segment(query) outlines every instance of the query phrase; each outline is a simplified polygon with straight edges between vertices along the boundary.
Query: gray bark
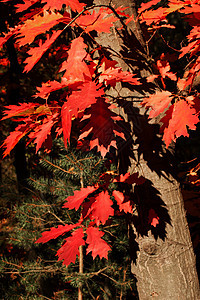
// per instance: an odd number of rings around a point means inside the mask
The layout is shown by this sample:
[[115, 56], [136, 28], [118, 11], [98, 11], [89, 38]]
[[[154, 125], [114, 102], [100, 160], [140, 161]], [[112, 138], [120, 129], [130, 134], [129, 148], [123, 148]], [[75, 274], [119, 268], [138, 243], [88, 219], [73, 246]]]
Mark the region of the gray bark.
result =
[[196, 271], [196, 263], [185, 213], [183, 201], [179, 185], [175, 179], [171, 177], [169, 178], [159, 177], [155, 172], [151, 172], [144, 161], [143, 168], [143, 174], [153, 182], [155, 188], [159, 191], [168, 211], [170, 218], [170, 224], [167, 224], [165, 229], [166, 233], [164, 239], [159, 238], [156, 240], [150, 231], [147, 236], [143, 236], [136, 234], [136, 241], [139, 246], [136, 262], [132, 262], [132, 271], [136, 276], [138, 282], [137, 286], [140, 299], [152, 299], [153, 297], [159, 299], [172, 299], [195, 300], [200, 299], [199, 294], [198, 278]]
[[[179, 184], [173, 175], [173, 163], [167, 160], [169, 155], [166, 151], [162, 152], [162, 147], [155, 134], [156, 130], [156, 126], [147, 124], [146, 120], [138, 108], [133, 109], [133, 96], [137, 97], [142, 95], [125, 88], [120, 91], [120, 95], [131, 101], [129, 105], [119, 110], [128, 122], [136, 135], [133, 139], [140, 142], [134, 149], [135, 156], [139, 158], [138, 164], [130, 157], [129, 168], [123, 171], [129, 171], [134, 172], [137, 170], [147, 179], [147, 183], [136, 190], [133, 195], [138, 199], [138, 215], [135, 216], [136, 222], [132, 223], [130, 231], [130, 241], [132, 245], [132, 273], [136, 275], [137, 285], [140, 300], [148, 300], [154, 298], [161, 300], [196, 300], [200, 299], [198, 278], [196, 270], [195, 258], [190, 235], [185, 214], [183, 199], [180, 190]], [[98, 42], [105, 47], [109, 47], [116, 52], [120, 53], [123, 41], [119, 36], [116, 29], [113, 28], [111, 34], [104, 33], [97, 38]], [[155, 229], [149, 230], [149, 226], [145, 222], [144, 212], [146, 208], [146, 219], [148, 219], [148, 209], [153, 208], [156, 212], [160, 212], [160, 224]], [[129, 7], [128, 11], [130, 15], [135, 14], [135, 2], [132, 0], [113, 0], [112, 3], [117, 7], [121, 5]], [[145, 45], [139, 28], [132, 22], [129, 27], [135, 35], [141, 46]], [[133, 142], [129, 140], [129, 144], [123, 146], [120, 150], [120, 155], [122, 160], [126, 158]], [[119, 65], [124, 69], [128, 68], [122, 57], [118, 59]], [[95, 0], [94, 4], [108, 4], [108, 0]], [[118, 94], [113, 90], [108, 92], [114, 96]], [[160, 145], [156, 149], [156, 142]], [[119, 27], [118, 23], [115, 27]], [[117, 60], [115, 56], [113, 59]]]

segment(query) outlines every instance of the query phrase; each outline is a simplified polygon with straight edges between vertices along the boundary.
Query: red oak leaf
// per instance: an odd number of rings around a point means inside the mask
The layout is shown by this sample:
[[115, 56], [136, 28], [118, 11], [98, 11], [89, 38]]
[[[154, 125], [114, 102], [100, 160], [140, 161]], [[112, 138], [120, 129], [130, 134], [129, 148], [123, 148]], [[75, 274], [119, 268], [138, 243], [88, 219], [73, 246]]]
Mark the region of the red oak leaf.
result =
[[187, 1], [188, 0], [183, 1], [185, 2], [181, 1], [176, 1], [172, 0], [172, 1], [170, 0], [168, 4], [169, 7], [165, 9], [167, 15], [168, 14], [169, 14], [176, 11], [181, 9], [186, 5], [192, 3]]
[[17, 29], [13, 29], [12, 31], [10, 30], [6, 35], [4, 32], [5, 36], [1, 37], [0, 38], [0, 48], [14, 35], [17, 31]]
[[149, 118], [152, 118], [157, 116], [165, 110], [169, 105], [172, 100], [172, 96], [171, 92], [167, 91], [159, 91], [154, 94], [151, 95], [143, 100], [142, 105], [143, 105], [147, 108], [151, 107], [150, 108], [152, 109], [149, 114]]
[[185, 54], [190, 53], [190, 56], [192, 56], [192, 53], [197, 46], [199, 47], [199, 42], [200, 28], [196, 26], [197, 27], [195, 27], [191, 30], [189, 35], [187, 37], [188, 41], [189, 39], [189, 44], [186, 46], [181, 48], [181, 55], [180, 53], [179, 58], [183, 57]]
[[190, 58], [193, 54], [193, 51], [197, 49], [199, 49], [200, 45], [199, 47], [199, 40], [194, 39], [196, 40], [190, 42], [187, 46], [181, 48], [181, 55], [180, 53], [179, 58], [182, 58], [185, 54], [190, 53]]
[[58, 261], [63, 260], [63, 264], [67, 266], [71, 263], [75, 263], [76, 258], [77, 254], [79, 257], [79, 248], [81, 245], [85, 245], [85, 241], [83, 239], [84, 235], [83, 230], [83, 228], [79, 228], [73, 232], [71, 237], [69, 237], [66, 239], [64, 240], [66, 241], [64, 245], [57, 251]]
[[138, 12], [139, 14], [146, 10], [147, 10], [151, 7], [159, 3], [161, 1], [159, 0], [152, 0], [146, 3], [142, 3], [140, 7], [139, 9], [138, 7]]
[[64, 4], [68, 7], [69, 7], [74, 11], [81, 12], [86, 5], [85, 3], [81, 3], [77, 0], [64, 0], [66, 1], [60, 0], [42, 0], [42, 3], [45, 3], [46, 1], [46, 6], [45, 4], [44, 8], [47, 9], [51, 8], [52, 10], [56, 9], [59, 10], [61, 9], [63, 4]]
[[[185, 14], [184, 18], [188, 21], [191, 26], [195, 26], [195, 25], [199, 26], [200, 14], [200, 5], [198, 0], [194, 1], [192, 1], [192, 5], [191, 6], [191, 1], [184, 1], [183, 9], [180, 12]], [[189, 4], [190, 6], [187, 5]]]
[[143, 12], [142, 13], [140, 17], [141, 22], [146, 22], [147, 27], [148, 26], [152, 24], [152, 23], [156, 24], [164, 20], [166, 20], [165, 19], [167, 15], [166, 8], [162, 7], [157, 8], [159, 9], [153, 10], [147, 10]]
[[8, 67], [10, 64], [10, 60], [9, 62], [8, 58], [1, 58], [0, 63], [1, 66]]
[[[47, 99], [49, 96], [51, 92], [56, 91], [63, 88], [67, 87], [69, 83], [68, 82], [67, 80], [62, 78], [61, 83], [55, 80], [53, 81], [49, 81], [44, 83], [43, 82], [41, 87], [37, 87], [38, 92], [34, 95], [35, 98], [39, 97], [45, 99]], [[80, 85], [83, 82], [79, 82]]]
[[98, 254], [100, 258], [104, 258], [108, 259], [108, 251], [112, 250], [111, 249], [109, 245], [101, 238], [104, 234], [103, 232], [98, 230], [98, 228], [94, 227], [90, 227], [86, 229], [87, 237], [86, 242], [88, 245], [86, 252], [88, 254], [91, 250], [93, 259], [95, 259], [95, 258]]
[[18, 13], [23, 11], [26, 10], [37, 2], [39, 1], [37, 0], [23, 0], [24, 3], [20, 3], [19, 5], [19, 3], [15, 5], [16, 9], [17, 14]]
[[109, 196], [108, 191], [102, 191], [102, 192], [95, 196], [95, 201], [92, 205], [91, 207], [92, 211], [90, 215], [91, 220], [94, 218], [98, 227], [100, 223], [105, 224], [106, 221], [108, 220], [109, 216], [113, 216], [114, 214], [114, 210], [111, 206], [113, 203]]
[[159, 224], [159, 218], [156, 213], [154, 209], [151, 209], [149, 210], [148, 223], [155, 227]]
[[25, 123], [27, 124], [21, 124], [16, 127], [15, 131], [11, 132], [7, 138], [6, 138], [4, 142], [1, 146], [1, 147], [5, 148], [4, 155], [3, 153], [3, 158], [8, 155], [13, 148], [14, 148], [21, 138], [23, 138], [34, 126], [34, 122], [33, 124], [32, 120], [30, 120]]
[[48, 12], [44, 10], [42, 15], [40, 14], [36, 15], [33, 19], [29, 19], [24, 22], [24, 25], [20, 26], [18, 32], [18, 44], [21, 46], [32, 43], [37, 35], [41, 34], [45, 32], [54, 26], [59, 22], [61, 21], [63, 17], [61, 14], [52, 12]]
[[72, 92], [72, 93], [67, 99], [67, 106], [74, 116], [77, 117], [79, 111], [83, 111], [87, 108], [92, 104], [94, 104], [97, 100], [97, 98], [101, 97], [105, 93], [103, 89], [102, 89], [100, 85], [96, 85], [94, 81], [88, 81], [81, 85], [78, 89], [78, 90]]
[[200, 76], [200, 57], [199, 57], [191, 64], [190, 65], [190, 69], [184, 73], [184, 78], [178, 80], [177, 87], [181, 90], [185, 89], [187, 86], [190, 86], [189, 90], [189, 94], [193, 86], [194, 80]]
[[50, 153], [52, 150], [53, 144], [52, 140], [52, 136], [51, 135], [47, 135], [46, 139], [45, 140], [42, 145], [43, 149], [44, 152], [46, 153]]
[[42, 45], [42, 40], [40, 40], [39, 45], [40, 46], [32, 48], [27, 52], [30, 56], [31, 57], [25, 58], [27, 59], [23, 62], [28, 65], [26, 65], [23, 72], [29, 72], [40, 59], [43, 55], [50, 47], [54, 42], [60, 34], [63, 31], [59, 30], [53, 33], [51, 37], [48, 34], [47, 39]]
[[67, 103], [64, 103], [61, 110], [62, 129], [63, 129], [64, 144], [67, 149], [68, 143], [70, 143], [70, 136], [71, 132], [72, 118], [73, 114], [69, 109], [68, 111], [68, 107]]
[[114, 68], [110, 67], [102, 73], [101, 74], [99, 77], [99, 81], [101, 82], [105, 82], [106, 86], [107, 85], [115, 86], [117, 82], [127, 82], [134, 85], [138, 85], [142, 84], [138, 81], [138, 78], [136, 78], [132, 77], [136, 74], [133, 74], [127, 71], [122, 71], [122, 69], [120, 68]]
[[68, 57], [67, 61], [64, 61], [60, 70], [59, 71], [61, 72], [65, 70], [67, 70], [66, 71], [63, 76], [69, 80], [74, 80], [85, 81], [86, 77], [92, 78], [91, 77], [89, 66], [85, 63], [84, 59], [86, 58], [87, 54], [86, 50], [84, 49], [88, 47], [87, 46], [84, 42], [83, 38], [82, 37], [78, 37], [72, 41], [70, 50], [68, 52]]
[[64, 200], [68, 200], [67, 201], [63, 206], [63, 208], [74, 209], [78, 210], [83, 201], [87, 198], [89, 194], [93, 193], [93, 192], [98, 188], [93, 186], [89, 186], [85, 188], [81, 188], [81, 190], [79, 190], [75, 191], [73, 196], [70, 196]]
[[160, 120], [164, 123], [160, 130], [164, 130], [163, 140], [164, 140], [167, 147], [170, 145], [171, 141], [175, 141], [178, 137], [183, 136], [189, 136], [187, 129], [187, 127], [190, 129], [194, 130], [196, 129], [196, 125], [199, 121], [199, 119], [196, 113], [196, 110], [189, 105], [186, 101], [182, 100], [178, 102], [174, 103], [170, 111], [170, 113]]
[[35, 16], [41, 13], [42, 13], [43, 9], [42, 7], [37, 7], [33, 9], [32, 8], [30, 12], [23, 15], [20, 19], [23, 23], [24, 22], [29, 19], [31, 19]]
[[4, 107], [8, 109], [4, 111], [4, 115], [6, 115], [1, 119], [4, 120], [12, 117], [23, 116], [27, 116], [34, 112], [35, 107], [39, 105], [38, 103], [19, 103], [19, 105], [12, 105], [6, 106]]
[[95, 197], [91, 197], [89, 200], [83, 203], [82, 204], [82, 218], [85, 219], [89, 216], [93, 208], [92, 209], [92, 205], [95, 201]]
[[101, 87], [96, 85], [94, 81], [92, 81], [88, 81], [90, 82], [85, 82], [81, 87], [80, 85], [79, 90], [75, 91], [73, 91], [71, 95], [67, 98], [67, 102], [63, 104], [61, 112], [62, 123], [64, 139], [65, 146], [67, 147], [67, 142], [69, 142], [71, 130], [71, 124], [72, 116], [76, 117], [78, 116], [78, 112], [83, 111], [87, 108], [92, 104], [96, 102], [98, 97], [102, 96], [104, 94], [104, 90], [99, 88]]
[[[120, 212], [121, 211], [124, 211], [126, 213], [131, 213], [132, 215], [133, 210], [131, 205], [129, 200], [128, 202], [125, 196], [124, 196], [122, 192], [115, 190], [113, 191], [113, 195], [115, 199], [116, 200], [119, 207]], [[125, 203], [124, 201], [125, 199]]]
[[80, 136], [79, 139], [85, 138], [89, 133], [93, 133], [90, 142], [90, 150], [96, 146], [99, 152], [100, 151], [103, 158], [109, 150], [111, 146], [116, 147], [116, 143], [114, 134], [124, 138], [124, 135], [121, 128], [113, 121], [118, 117], [115, 113], [110, 111], [109, 106], [110, 106], [103, 98], [99, 98], [96, 103], [90, 106], [92, 107], [87, 110], [87, 115], [84, 115], [84, 120], [89, 118], [88, 124], [83, 128], [83, 132]]
[[57, 115], [57, 113], [54, 117], [54, 114], [52, 117], [48, 119], [44, 119], [42, 124], [35, 129], [34, 131], [29, 134], [29, 138], [31, 139], [35, 139], [34, 143], [36, 144], [36, 154], [41, 147], [47, 138], [49, 134], [50, 135], [52, 127], [53, 126], [55, 122], [54, 119]]
[[159, 75], [157, 75], [151, 74], [153, 75], [148, 75], [150, 76], [146, 77], [147, 82], [150, 83], [148, 82], [153, 82], [155, 79], [159, 77]]
[[[199, 3], [198, 5], [194, 6], [196, 5], [191, 5], [193, 6], [189, 8], [188, 6], [187, 10], [189, 10], [190, 8], [191, 14], [187, 15], [184, 16], [184, 17], [191, 26], [199, 26], [200, 14]], [[182, 10], [181, 12], [186, 12]], [[196, 9], [196, 13], [195, 11]]]
[[113, 22], [117, 21], [117, 18], [111, 14], [111, 10], [107, 8], [102, 8], [98, 11], [100, 12], [93, 11], [92, 14], [88, 13], [84, 15], [80, 16], [80, 18], [78, 18], [76, 22], [79, 26], [84, 27], [85, 31], [85, 32], [89, 33], [88, 32], [95, 30], [99, 33], [102, 32], [109, 32], [111, 27], [113, 27]]
[[55, 239], [61, 235], [66, 234], [64, 233], [68, 232], [73, 229], [80, 225], [80, 223], [76, 223], [78, 224], [73, 224], [67, 225], [69, 224], [63, 225], [58, 225], [58, 227], [57, 228], [53, 227], [48, 231], [43, 232], [42, 235], [35, 243], [45, 243], [52, 239]]
[[187, 77], [185, 78], [179, 78], [177, 84], [177, 86], [181, 92], [183, 90], [187, 87], [190, 86], [189, 91], [190, 93], [192, 86], [192, 85], [197, 74], [195, 71], [193, 74], [192, 70], [193, 71], [192, 69], [189, 70], [192, 71], [187, 73]]

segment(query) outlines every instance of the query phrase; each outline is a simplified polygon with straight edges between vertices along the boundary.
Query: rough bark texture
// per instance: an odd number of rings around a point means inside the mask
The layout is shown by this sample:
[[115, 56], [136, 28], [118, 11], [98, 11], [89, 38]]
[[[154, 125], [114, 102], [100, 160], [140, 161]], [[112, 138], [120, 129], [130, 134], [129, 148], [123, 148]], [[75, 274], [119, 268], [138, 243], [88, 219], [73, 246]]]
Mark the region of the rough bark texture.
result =
[[[176, 180], [171, 177], [166, 178], [160, 177], [154, 172], [147, 168], [145, 161], [143, 165], [143, 173], [145, 177], [150, 179], [154, 186], [160, 193], [161, 198], [166, 205], [167, 210], [170, 217], [170, 224], [166, 224], [164, 240], [159, 237], [156, 240], [153, 235], [149, 231], [147, 236], [143, 236], [136, 234], [136, 241], [139, 246], [136, 262], [132, 262], [132, 272], [135, 274], [138, 281], [138, 292], [141, 299], [152, 299], [153, 297], [159, 299], [173, 299], [194, 300], [199, 299], [198, 288], [198, 279], [196, 271], [196, 264], [194, 254], [187, 222], [181, 193], [179, 185]], [[147, 199], [150, 198], [147, 194]]]
[[[156, 135], [157, 126], [149, 124], [138, 108], [133, 108], [133, 98], [142, 95], [126, 89], [121, 90], [120, 95], [130, 102], [120, 111], [134, 130], [135, 137], [133, 137], [134, 141], [138, 142], [138, 146], [132, 146], [132, 142], [129, 138], [129, 143], [121, 147], [119, 155], [122, 161], [121, 165], [122, 171], [130, 171], [135, 172], [137, 169], [147, 180], [145, 184], [135, 190], [133, 196], [137, 198], [138, 215], [135, 218], [136, 222], [132, 223], [130, 233], [130, 240], [132, 247], [132, 271], [135, 275], [137, 279], [137, 286], [140, 300], [146, 300], [154, 298], [161, 300], [196, 300], [200, 299], [198, 278], [196, 270], [195, 259], [190, 234], [187, 223], [182, 196], [179, 185], [173, 175], [173, 163], [168, 159], [171, 153], [163, 152], [161, 142]], [[98, 39], [99, 44], [121, 53], [123, 40], [117, 35], [117, 30], [113, 28], [112, 32], [108, 34], [103, 33]], [[160, 217], [160, 224], [155, 229], [149, 230], [148, 219], [148, 211], [152, 207]], [[117, 7], [121, 5], [129, 7], [129, 14], [135, 14], [135, 6], [133, 0], [113, 0], [112, 3]], [[138, 45], [142, 47], [144, 44], [140, 29], [135, 27], [133, 21], [130, 28], [137, 39], [133, 43], [138, 41]], [[127, 159], [130, 153], [131, 147], [135, 147], [134, 156], [140, 159], [137, 165], [134, 159]], [[94, 4], [108, 4], [108, 0], [95, 0]], [[119, 58], [119, 64], [124, 68], [128, 68], [123, 60]], [[114, 90], [108, 92], [114, 96], [118, 94]]]

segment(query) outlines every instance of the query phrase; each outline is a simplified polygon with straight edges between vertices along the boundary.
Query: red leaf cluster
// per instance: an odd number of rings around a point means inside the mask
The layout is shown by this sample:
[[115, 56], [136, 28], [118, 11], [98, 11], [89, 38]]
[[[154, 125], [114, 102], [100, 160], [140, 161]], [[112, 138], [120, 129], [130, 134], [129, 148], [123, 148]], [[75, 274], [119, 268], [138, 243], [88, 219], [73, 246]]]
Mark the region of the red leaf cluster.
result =
[[[111, 172], [112, 173], [106, 173], [101, 176], [101, 180], [104, 179], [104, 183], [93, 185], [95, 186], [88, 186], [75, 191], [73, 195], [67, 198], [63, 208], [79, 210], [82, 206], [82, 212], [81, 217], [78, 223], [74, 224], [59, 225], [56, 229], [54, 227], [47, 231], [43, 232], [41, 237], [35, 243], [45, 243], [52, 239], [54, 239], [67, 233], [72, 230], [72, 235], [65, 239], [65, 244], [58, 250], [57, 254], [59, 258], [58, 260], [63, 260], [63, 264], [68, 265], [71, 263], [75, 262], [76, 256], [80, 254], [78, 249], [81, 245], [85, 245], [84, 237], [86, 232], [87, 237], [86, 241], [87, 247], [86, 253], [91, 252], [94, 259], [98, 254], [100, 258], [108, 258], [108, 253], [111, 249], [110, 247], [102, 237], [105, 234], [99, 230], [99, 226], [106, 224], [106, 223], [110, 217], [114, 216], [113, 202], [107, 189], [110, 182], [129, 184], [137, 183], [142, 185], [145, 181], [143, 177], [139, 177], [137, 173], [131, 175], [127, 173], [123, 175], [117, 175]], [[128, 213], [132, 213], [132, 201], [120, 191], [114, 190], [112, 195], [117, 203], [120, 212]], [[89, 219], [90, 222], [88, 226], [84, 226], [84, 221]]]
[[[132, 84], [132, 89], [143, 87], [139, 75], [123, 70], [117, 66], [117, 61], [108, 59], [107, 52], [114, 56], [112, 49], [104, 49], [95, 39], [94, 30], [97, 34], [105, 32], [109, 33], [119, 16], [123, 16], [123, 22], [127, 25], [131, 22], [140, 22], [147, 26], [148, 33], [151, 35], [146, 46], [161, 28], [175, 29], [173, 25], [168, 23], [168, 15], [177, 11], [187, 20], [192, 28], [187, 38], [187, 44], [179, 50], [179, 60], [188, 55], [189, 62], [188, 68], [183, 76], [178, 78], [171, 70], [168, 55], [162, 54], [156, 61], [154, 65], [155, 74], [151, 73], [146, 79], [147, 86], [155, 80], [157, 85], [153, 92], [143, 99], [142, 104], [145, 108], [150, 109], [149, 118], [159, 118], [162, 125], [160, 129], [167, 147], [180, 136], [188, 136], [188, 129], [194, 130], [199, 120], [199, 92], [193, 90], [194, 81], [200, 74], [200, 4], [198, 0], [169, 0], [161, 6], [159, 0], [152, 0], [142, 4], [138, 9], [138, 19], [125, 13], [125, 7], [115, 8], [115, 15], [108, 5], [97, 9], [77, 0], [24, 0], [23, 3], [13, 4], [19, 16], [19, 22], [15, 27], [9, 28], [0, 38], [0, 48], [4, 46], [11, 37], [15, 38], [17, 50], [28, 54], [24, 61], [24, 72], [27, 73], [41, 65], [41, 61], [47, 61], [47, 57], [51, 57], [56, 53], [58, 70], [55, 78], [42, 83], [34, 96], [39, 103], [22, 103], [5, 107], [4, 115], [2, 119], [15, 118], [17, 125], [1, 146], [5, 148], [4, 158], [23, 137], [27, 136], [27, 144], [31, 142], [36, 143], [36, 153], [43, 145], [47, 151], [51, 148], [51, 132], [55, 132], [57, 136], [63, 133], [64, 143], [66, 147], [70, 142], [74, 119], [79, 125], [82, 131], [77, 140], [88, 145], [89, 150], [96, 147], [104, 158], [112, 147], [117, 148], [116, 136], [125, 139], [124, 129], [119, 124], [122, 119], [116, 112], [116, 107], [111, 100], [104, 97], [109, 88], [115, 89], [120, 99], [120, 93], [117, 89], [118, 83]], [[65, 265], [75, 262], [80, 246], [87, 244], [86, 254], [91, 252], [93, 259], [97, 256], [107, 258], [110, 247], [103, 238], [104, 233], [98, 227], [105, 225], [115, 214], [132, 213], [134, 203], [132, 199], [123, 193], [121, 189], [110, 192], [109, 187], [110, 183], [121, 186], [125, 185], [143, 184], [145, 179], [137, 173], [115, 174], [108, 171], [101, 175], [97, 184], [80, 189], [67, 198], [63, 208], [81, 210], [81, 217], [79, 223], [62, 225], [44, 232], [36, 243], [45, 243], [71, 231], [71, 235], [65, 239], [65, 242], [57, 252], [58, 260], [62, 260]], [[150, 208], [148, 221], [150, 225], [156, 227], [159, 222], [159, 218], [154, 210]], [[66, 29], [81, 33], [76, 37], [72, 34], [66, 44], [54, 45], [66, 35]], [[174, 91], [166, 90], [167, 84], [171, 79], [177, 87]], [[63, 5], [72, 10], [72, 14], [62, 12]], [[184, 96], [182, 91], [188, 89], [188, 95]], [[146, 56], [138, 50], [142, 56]]]

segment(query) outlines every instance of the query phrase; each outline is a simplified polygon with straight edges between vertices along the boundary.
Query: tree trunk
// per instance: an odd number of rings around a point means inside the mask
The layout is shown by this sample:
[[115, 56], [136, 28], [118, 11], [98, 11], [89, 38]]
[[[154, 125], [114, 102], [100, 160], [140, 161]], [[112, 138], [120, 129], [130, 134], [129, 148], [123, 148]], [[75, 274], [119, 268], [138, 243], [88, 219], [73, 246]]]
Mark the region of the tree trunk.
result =
[[[138, 214], [133, 217], [134, 222], [130, 227], [130, 241], [132, 256], [132, 273], [136, 275], [137, 285], [140, 300], [146, 300], [154, 298], [161, 300], [167, 300], [171, 299], [178, 300], [196, 300], [200, 299], [198, 278], [196, 270], [195, 258], [194, 254], [189, 230], [186, 219], [183, 201], [179, 186], [174, 174], [174, 166], [171, 160], [171, 155], [169, 151], [163, 150], [162, 141], [157, 137], [158, 125], [150, 124], [139, 108], [133, 106], [134, 98], [141, 97], [142, 94], [134, 92], [127, 88], [123, 88], [120, 92], [120, 95], [123, 99], [123, 108], [119, 110], [129, 124], [132, 131], [128, 137], [135, 136], [119, 148], [119, 156], [121, 159], [120, 168], [123, 173], [128, 171], [135, 172], [136, 170], [147, 179], [144, 184], [135, 188], [133, 193], [134, 199], [137, 202]], [[126, 61], [134, 60], [134, 64], [140, 64], [137, 68], [141, 69], [142, 63], [137, 52], [134, 47], [144, 50], [144, 43], [140, 28], [131, 22], [129, 28], [129, 36], [119, 37], [117, 30], [120, 27], [118, 23], [111, 33], [103, 33], [97, 40], [103, 47], [110, 47], [110, 52], [114, 54], [114, 51], [120, 54], [118, 58], [114, 57], [123, 69], [127, 69]], [[115, 8], [121, 5], [125, 7], [129, 7], [128, 12], [130, 15], [135, 14], [135, 2], [132, 0], [113, 0], [110, 4], [115, 4]], [[149, 209], [153, 209], [159, 217], [159, 225], [155, 228], [148, 224]], [[94, 0], [95, 4], [108, 4], [108, 0]], [[113, 89], [108, 92], [114, 96], [118, 95]], [[137, 144], [137, 146], [133, 146], [133, 139]], [[131, 158], [134, 152], [135, 159]], [[147, 71], [141, 71], [144, 75]]]
[[[7, 92], [8, 93], [7, 100], [8, 104], [16, 105], [19, 104], [20, 100], [20, 82], [19, 78], [21, 77], [21, 72], [19, 64], [17, 58], [17, 54], [15, 49], [14, 44], [12, 39], [9, 39], [6, 44], [7, 47], [7, 51], [10, 64], [9, 75], [9, 88]], [[19, 141], [15, 147], [14, 152], [14, 164], [16, 171], [17, 180], [18, 186], [18, 191], [21, 192], [27, 192], [26, 187], [27, 187], [27, 183], [26, 181], [29, 176], [29, 172], [27, 166], [26, 158], [25, 154], [26, 152], [25, 147], [25, 143], [22, 139], [21, 141]]]
[[[139, 247], [136, 261], [132, 263], [132, 271], [135, 275], [137, 279], [137, 286], [140, 299], [151, 299], [154, 297], [160, 300], [169, 299], [195, 300], [200, 299], [198, 281], [195, 258], [191, 241], [190, 234], [186, 219], [183, 201], [179, 185], [175, 179], [171, 176], [164, 177], [160, 177], [149, 169], [144, 160], [144, 163], [141, 162], [143, 171], [143, 176], [150, 179], [154, 186], [160, 193], [161, 200], [165, 203], [170, 220], [169, 224], [166, 223], [164, 236], [155, 237], [150, 231], [144, 236], [137, 233], [135, 227], [133, 227], [136, 237], [136, 241]], [[144, 197], [141, 199], [144, 207], [146, 201], [150, 200], [152, 194], [147, 194], [151, 191], [148, 189], [138, 192]], [[161, 213], [160, 217], [165, 217]]]

